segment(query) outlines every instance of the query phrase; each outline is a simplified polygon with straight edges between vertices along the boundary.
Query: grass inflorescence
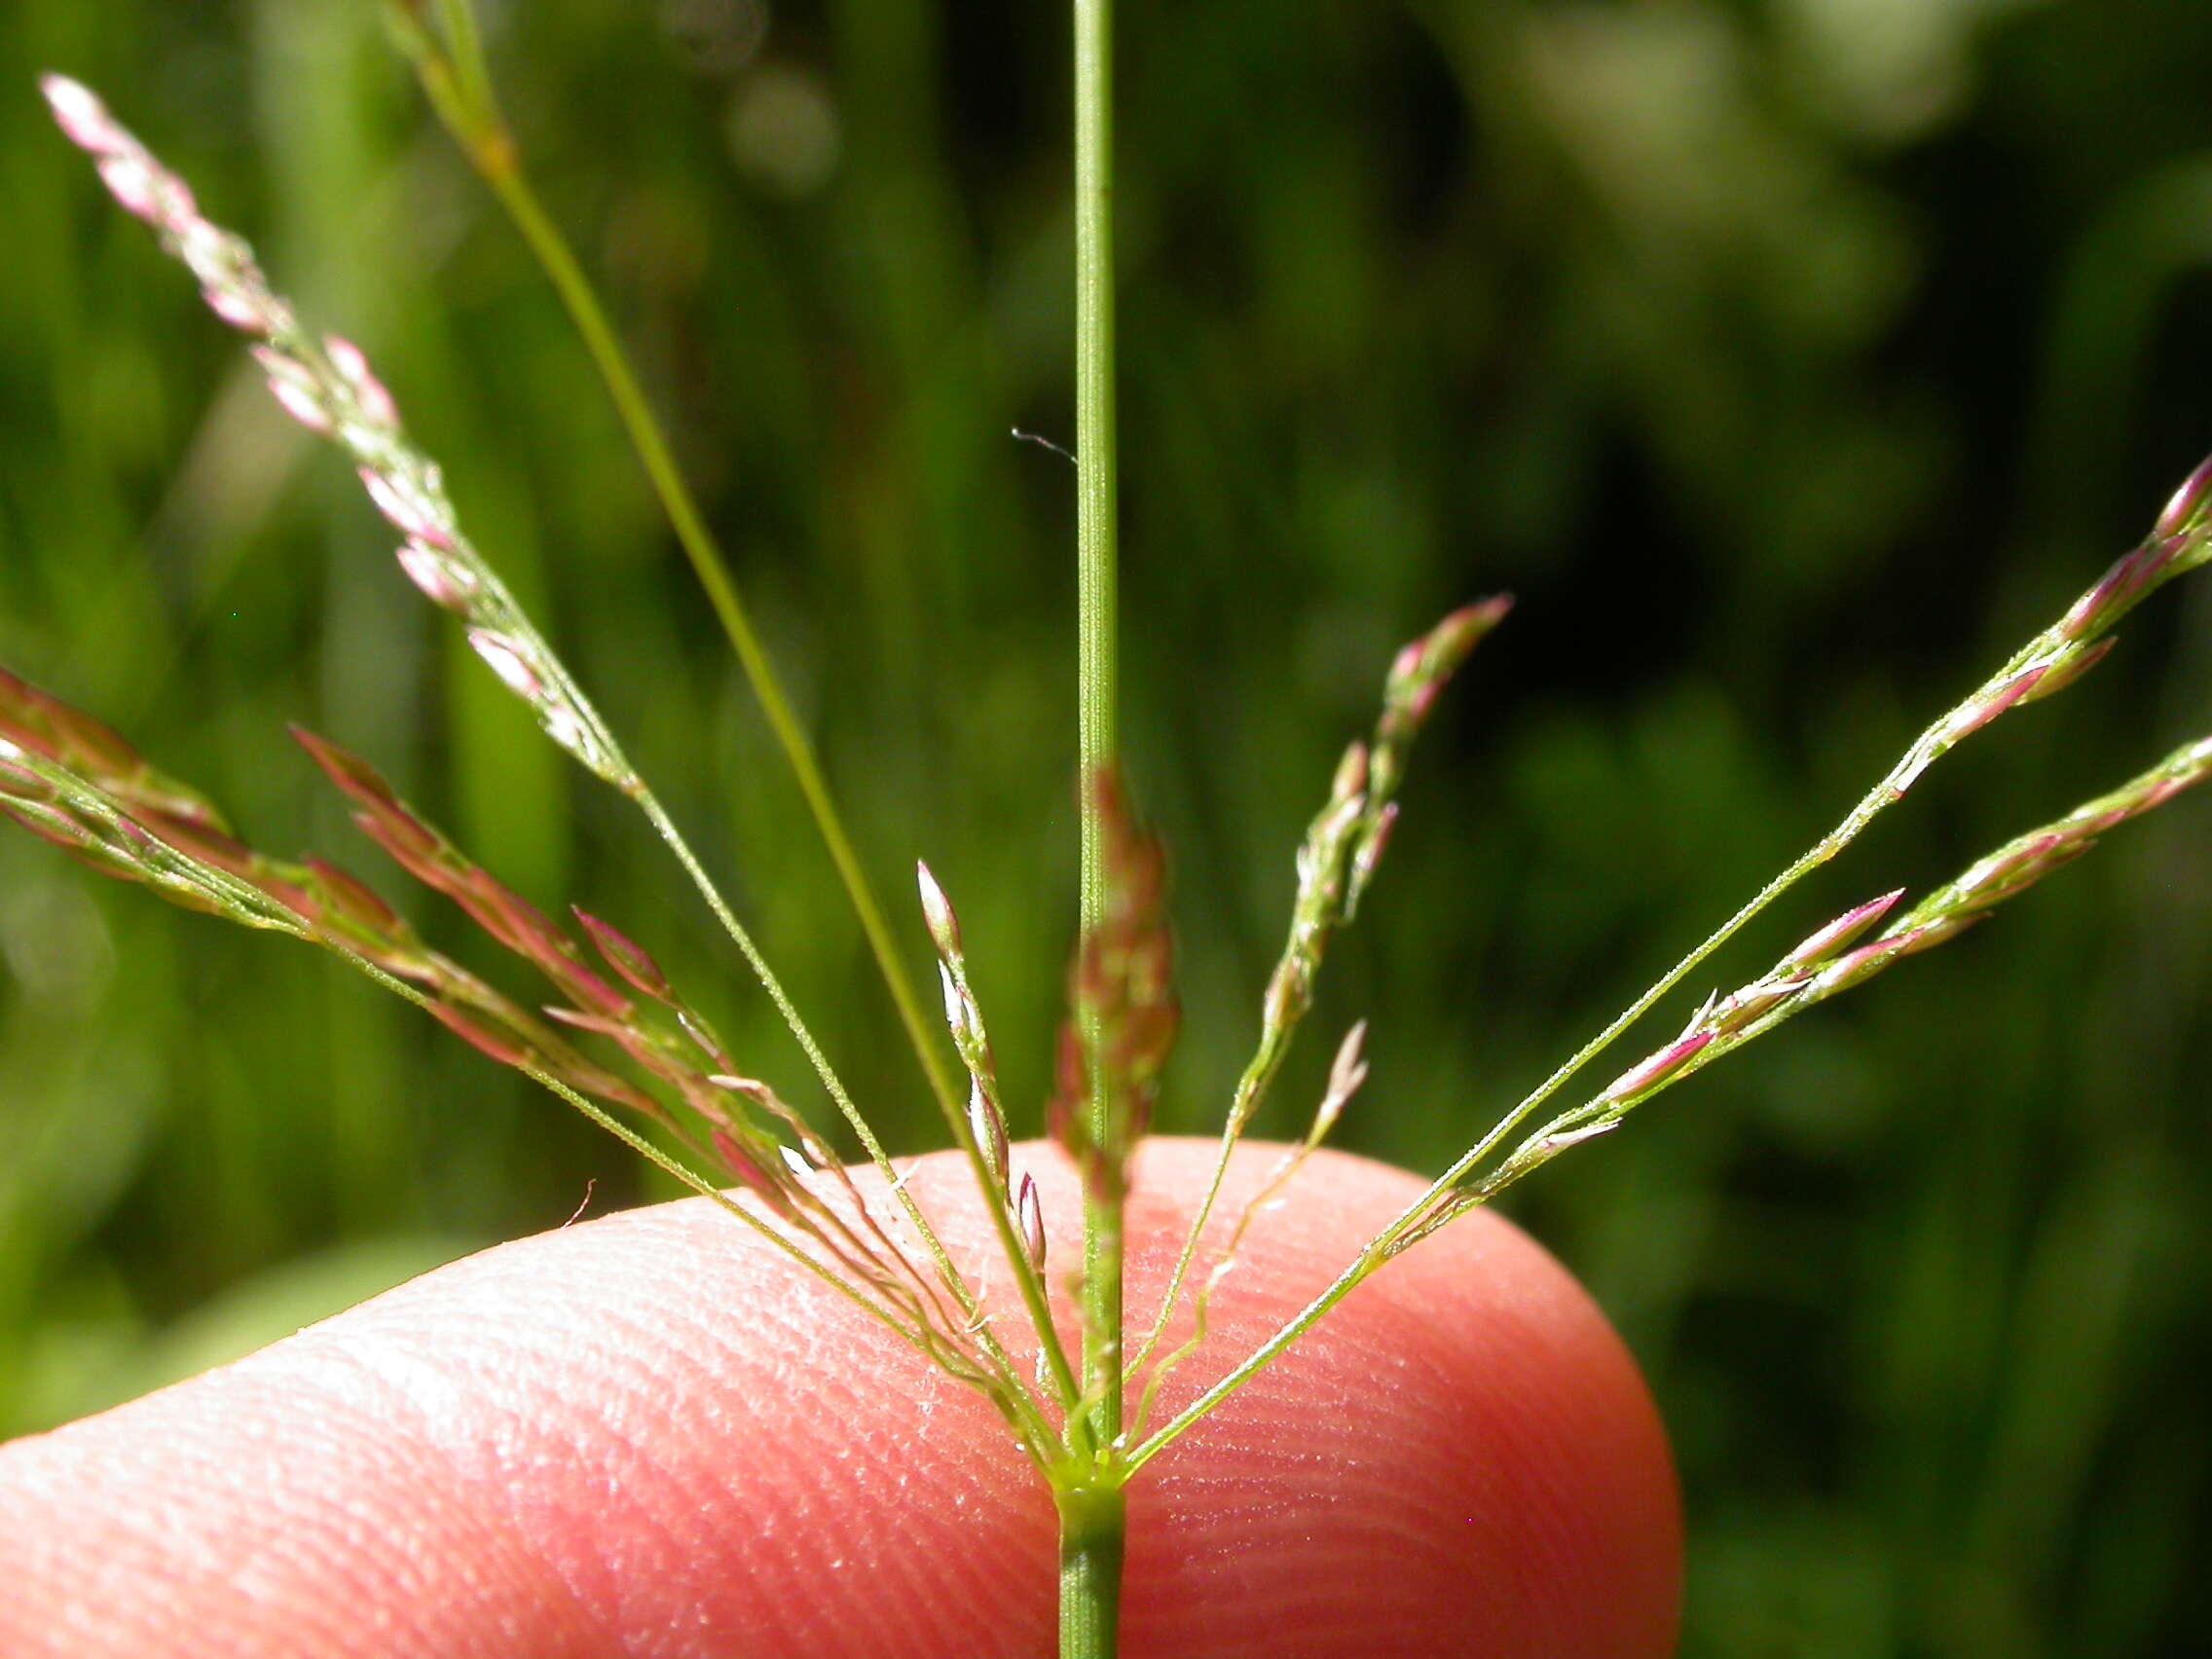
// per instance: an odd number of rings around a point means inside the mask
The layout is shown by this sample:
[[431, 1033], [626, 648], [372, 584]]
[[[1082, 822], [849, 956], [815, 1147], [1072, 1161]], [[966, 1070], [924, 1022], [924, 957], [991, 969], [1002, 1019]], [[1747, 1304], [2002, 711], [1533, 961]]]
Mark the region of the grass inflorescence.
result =
[[[1152, 1124], [1180, 1019], [1163, 849], [1136, 815], [1113, 746], [1113, 461], [1110, 88], [1103, 6], [1079, 4], [1084, 387], [1078, 459], [1083, 501], [1082, 905], [1047, 1131], [1081, 1175], [1087, 1244], [1080, 1263], [1051, 1260], [1037, 1184], [1013, 1165], [1010, 1105], [953, 903], [925, 864], [916, 873], [961, 1089], [948, 1083], [823, 783], [579, 270], [525, 188], [462, 4], [394, 7], [403, 41], [440, 113], [509, 205], [593, 346], [616, 402], [770, 712], [998, 1233], [1010, 1293], [987, 1294], [957, 1267], [755, 941], [605, 720], [463, 528], [439, 467], [409, 436], [395, 397], [350, 340], [309, 330], [241, 240], [204, 217], [194, 196], [84, 86], [54, 76], [44, 86], [56, 119], [124, 206], [150, 224], [220, 318], [245, 335], [279, 406], [348, 457], [373, 508], [398, 533], [397, 565], [563, 751], [637, 805], [698, 888], [886, 1182], [880, 1198], [866, 1196], [808, 1115], [753, 1075], [642, 944], [589, 912], [559, 921], [526, 901], [406, 803], [368, 762], [309, 732], [296, 734], [370, 838], [542, 980], [554, 999], [535, 1007], [437, 952], [367, 884], [323, 858], [285, 862], [254, 850], [197, 791], [161, 775], [107, 727], [47, 693], [0, 673], [0, 812], [94, 867], [194, 909], [320, 945], [410, 999], [486, 1055], [559, 1093], [753, 1228], [994, 1406], [1060, 1499], [1065, 1651], [1080, 1656], [1112, 1648], [1125, 1484], [1390, 1260], [1570, 1149], [1611, 1132], [1638, 1107], [1807, 1010], [1972, 928], [2110, 832], [2212, 775], [2212, 737], [2185, 745], [2119, 787], [2001, 846], [1912, 904], [1897, 890], [1850, 908], [1731, 993], [1706, 996], [1673, 1038], [1564, 1111], [1554, 1098], [1755, 916], [1845, 848], [1949, 752], [2011, 712], [2069, 687], [2112, 649], [2117, 623], [2159, 587], [2212, 559], [2212, 461], [2184, 482], [2144, 538], [2063, 613], [1917, 737], [1843, 819], [1482, 1135], [1302, 1312], [1250, 1353], [1228, 1357], [1194, 1401], [1156, 1424], [1162, 1381], [1208, 1347], [1210, 1307], [1254, 1219], [1326, 1140], [1368, 1078], [1365, 1019], [1342, 1034], [1309, 1130], [1235, 1216], [1215, 1215], [1230, 1159], [1269, 1099], [1305, 1020], [1333, 937], [1354, 921], [1396, 830], [1411, 749], [1447, 684], [1512, 607], [1503, 595], [1456, 609], [1388, 663], [1375, 729], [1346, 749], [1296, 855], [1287, 938], [1259, 999], [1257, 1042], [1227, 1104], [1213, 1177], [1179, 1246], [1161, 1302], [1133, 1329], [1121, 1305], [1121, 1228], [1135, 1152]], [[1081, 1349], [1063, 1342], [1058, 1315], [1073, 1314]]]

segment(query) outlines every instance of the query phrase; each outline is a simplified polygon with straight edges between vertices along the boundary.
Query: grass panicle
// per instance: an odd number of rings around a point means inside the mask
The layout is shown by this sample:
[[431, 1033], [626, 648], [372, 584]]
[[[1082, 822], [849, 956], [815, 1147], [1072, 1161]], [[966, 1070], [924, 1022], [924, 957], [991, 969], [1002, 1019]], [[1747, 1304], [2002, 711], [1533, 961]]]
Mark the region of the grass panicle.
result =
[[1257, 1218], [1274, 1207], [1368, 1080], [1367, 1020], [1343, 1035], [1309, 1126], [1233, 1217], [1215, 1217], [1233, 1154], [1268, 1100], [1313, 1001], [1332, 937], [1355, 918], [1396, 828], [1410, 753], [1448, 683], [1511, 607], [1501, 596], [1456, 609], [1392, 659], [1373, 732], [1347, 747], [1297, 851], [1287, 938], [1260, 997], [1257, 1043], [1232, 1092], [1211, 1175], [1144, 1335], [1124, 1362], [1121, 1235], [1134, 1155], [1151, 1124], [1180, 1023], [1163, 848], [1140, 824], [1115, 760], [1114, 469], [1110, 30], [1105, 0], [1078, 0], [1081, 911], [1046, 1125], [1082, 1182], [1085, 1254], [1064, 1291], [1080, 1315], [1083, 1347], [1072, 1355], [1056, 1329], [1040, 1188], [1014, 1165], [1001, 1074], [953, 903], [925, 865], [915, 877], [966, 1097], [943, 1069], [835, 810], [702, 522], [574, 259], [524, 185], [464, 0], [387, 0], [387, 10], [439, 112], [505, 203], [570, 307], [793, 765], [990, 1217], [1038, 1352], [1025, 1378], [983, 1298], [962, 1274], [758, 949], [613, 734], [463, 531], [438, 465], [409, 439], [396, 400], [350, 340], [307, 331], [241, 240], [203, 217], [192, 193], [77, 82], [48, 76], [42, 87], [63, 132], [92, 156], [105, 185], [191, 272], [215, 314], [245, 335], [279, 405], [349, 457], [372, 503], [399, 534], [398, 564], [559, 747], [638, 804], [729, 934], [884, 1181], [866, 1193], [805, 1116], [742, 1065], [645, 947], [597, 915], [548, 916], [469, 858], [363, 760], [312, 732], [295, 733], [376, 844], [550, 986], [553, 1000], [534, 1009], [434, 950], [369, 886], [326, 860], [276, 861], [240, 839], [206, 796], [152, 768], [121, 736], [54, 696], [0, 671], [0, 812], [106, 875], [138, 883], [183, 906], [321, 945], [420, 1006], [488, 1056], [536, 1080], [745, 1223], [996, 1407], [1053, 1490], [1062, 1524], [1063, 1655], [1100, 1659], [1114, 1647], [1127, 1481], [1295, 1343], [1369, 1274], [1570, 1149], [1610, 1133], [1641, 1105], [1799, 1014], [1977, 925], [2114, 830], [2212, 777], [2212, 736], [2184, 745], [2123, 784], [2004, 844], [1915, 903], [1894, 890], [1845, 910], [1730, 993], [1706, 997], [1672, 1038], [1564, 1111], [1554, 1098], [1764, 909], [1847, 847], [1950, 751], [2009, 714], [2072, 685], [2112, 650], [2118, 624], [2162, 585], [2212, 560], [2212, 460], [2182, 483], [2146, 535], [2050, 624], [1924, 730], [1839, 822], [1492, 1125], [1301, 1311], [1156, 1427], [1162, 1382], [1206, 1346], [1214, 1302]]

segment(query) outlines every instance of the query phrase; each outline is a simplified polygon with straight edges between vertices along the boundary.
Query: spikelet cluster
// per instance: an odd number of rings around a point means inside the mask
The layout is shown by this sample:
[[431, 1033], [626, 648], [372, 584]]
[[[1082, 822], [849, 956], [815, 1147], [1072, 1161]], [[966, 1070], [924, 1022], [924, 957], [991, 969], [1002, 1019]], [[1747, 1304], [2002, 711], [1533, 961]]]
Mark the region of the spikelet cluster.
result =
[[[82, 776], [37, 758], [0, 775], [1, 809], [113, 873], [157, 885], [174, 901], [318, 940], [412, 988], [431, 1014], [484, 1053], [576, 1096], [648, 1119], [753, 1197], [750, 1216], [964, 1380], [979, 1383], [1013, 1417], [1011, 1370], [973, 1296], [881, 1156], [902, 1226], [874, 1216], [830, 1146], [766, 1084], [742, 1074], [706, 1023], [639, 946], [601, 919], [576, 911], [581, 940], [497, 881], [399, 798], [369, 764], [310, 733], [295, 734], [353, 805], [355, 822], [403, 866], [544, 977], [561, 1000], [532, 1013], [426, 947], [367, 888], [327, 864], [282, 865], [231, 840], [201, 797], [173, 790], [162, 802], [106, 791], [151, 776], [103, 726], [20, 687], [18, 709], [37, 709], [37, 733], [66, 733], [72, 756], [106, 762]], [[549, 738], [639, 803], [699, 882], [705, 879], [601, 718], [462, 530], [439, 466], [409, 439], [394, 398], [351, 341], [312, 335], [268, 281], [247, 242], [205, 218], [191, 192], [81, 84], [52, 75], [41, 86], [63, 132], [92, 156], [105, 185], [193, 275], [212, 312], [250, 338], [273, 397], [304, 428], [334, 443], [352, 461], [369, 500], [400, 535], [397, 565], [424, 596], [463, 622], [470, 646], [504, 685], [530, 705]], [[872, 1153], [876, 1146], [745, 934], [709, 886], [707, 894]], [[1044, 1232], [1034, 1188], [1025, 1183], [1007, 1198], [1040, 1260]], [[584, 1037], [608, 1042], [638, 1075], [627, 1078], [579, 1051]], [[1005, 1187], [1003, 1117], [994, 1160]], [[917, 1265], [908, 1244], [917, 1234], [929, 1265]]]
[[[0, 671], [0, 812], [107, 875], [143, 884], [180, 905], [309, 940], [413, 988], [426, 1012], [492, 1060], [651, 1122], [752, 1196], [763, 1224], [871, 1302], [877, 1311], [962, 1380], [996, 1386], [972, 1326], [934, 1268], [925, 1268], [854, 1185], [834, 1151], [768, 1084], [743, 1075], [719, 1039], [643, 947], [602, 919], [576, 908], [577, 937], [470, 860], [359, 757], [306, 730], [294, 735], [352, 805], [355, 824], [416, 879], [452, 902], [493, 940], [542, 975], [559, 998], [534, 1011], [434, 949], [362, 880], [322, 858], [288, 863], [240, 841], [204, 795], [157, 772], [108, 727], [38, 688]], [[605, 1039], [640, 1075], [630, 1079], [583, 1052], [564, 1031]], [[1043, 1235], [1034, 1190], [1024, 1183], [1025, 1232]]]
[[354, 344], [334, 334], [317, 339], [268, 282], [248, 242], [203, 217], [189, 187], [162, 165], [88, 88], [51, 74], [41, 86], [62, 130], [93, 158], [100, 176], [120, 204], [154, 227], [165, 249], [189, 269], [213, 313], [256, 342], [252, 350], [276, 400], [302, 427], [338, 445], [353, 462], [369, 499], [403, 538], [395, 556], [406, 576], [434, 604], [462, 619], [471, 647], [506, 687], [529, 704], [548, 736], [592, 771], [627, 793], [637, 793], [641, 783], [609, 732], [494, 571], [463, 533], [439, 466], [408, 438], [395, 401]]
[[989, 1197], [1003, 1209], [1032, 1271], [1041, 1273], [1046, 1264], [1047, 1249], [1042, 1205], [1034, 1179], [1027, 1171], [1014, 1183], [1011, 1164], [1011, 1142], [995, 1059], [979, 1003], [971, 984], [959, 922], [949, 900], [926, 864], [916, 863], [916, 876], [924, 921], [937, 951], [947, 1028], [971, 1083], [964, 1126], [967, 1140], [987, 1181]]

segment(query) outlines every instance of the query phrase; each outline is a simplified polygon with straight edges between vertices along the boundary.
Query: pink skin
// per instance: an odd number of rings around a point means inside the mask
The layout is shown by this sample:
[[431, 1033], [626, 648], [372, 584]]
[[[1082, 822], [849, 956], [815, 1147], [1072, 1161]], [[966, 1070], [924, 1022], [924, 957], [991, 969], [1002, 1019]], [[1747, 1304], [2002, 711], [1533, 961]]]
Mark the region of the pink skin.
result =
[[[705, 1656], [942, 1659], [1052, 1653], [1054, 1535], [1049, 1496], [989, 1408], [699, 1200], [611, 1217], [482, 1253], [211, 1375], [0, 1453], [0, 1651], [13, 1655]], [[1563, 1269], [1506, 1222], [1479, 1213], [1384, 1269], [1280, 1362], [1148, 1468], [1133, 1486], [1123, 1651], [1131, 1659], [1466, 1654], [1492, 1659], [1657, 1659], [1672, 1647], [1680, 1555], [1676, 1489], [1662, 1433], [1633, 1362]], [[1259, 1222], [1217, 1302], [1214, 1339], [1169, 1389], [1171, 1408], [1293, 1311], [1419, 1188], [1404, 1173], [1324, 1153]], [[1130, 1308], [1154, 1306], [1211, 1148], [1167, 1140], [1145, 1150], [1131, 1219]], [[965, 1259], [986, 1241], [962, 1167], [932, 1158], [911, 1184]], [[1038, 1178], [1055, 1282], [1077, 1255], [1073, 1179], [1055, 1153], [1030, 1145], [1014, 1155]], [[1248, 1148], [1235, 1166], [1231, 1200], [1266, 1179], [1276, 1150]]]

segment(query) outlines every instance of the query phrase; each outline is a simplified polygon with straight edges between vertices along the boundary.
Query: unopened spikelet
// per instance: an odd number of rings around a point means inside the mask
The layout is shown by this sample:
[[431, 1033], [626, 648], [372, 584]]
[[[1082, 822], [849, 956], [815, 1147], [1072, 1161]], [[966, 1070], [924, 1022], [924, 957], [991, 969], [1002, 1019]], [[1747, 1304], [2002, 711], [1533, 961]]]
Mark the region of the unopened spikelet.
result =
[[572, 912], [600, 954], [621, 977], [640, 993], [671, 1007], [679, 1006], [669, 982], [649, 954], [609, 924], [576, 906]]
[[1040, 1198], [1033, 1177], [1025, 1172], [1021, 1178], [1015, 1202], [1015, 1210], [1020, 1236], [1032, 1267], [1042, 1273], [1047, 1262], [1047, 1243]]
[[1369, 1066], [1363, 1054], [1368, 1023], [1363, 1019], [1353, 1025], [1343, 1040], [1332, 1063], [1326, 1089], [1308, 1137], [1308, 1143], [1315, 1147], [1330, 1134], [1345, 1109], [1369, 1076]]
[[967, 1115], [970, 1130], [997, 1186], [1003, 1190], [1010, 1180], [1010, 1142], [1006, 1124], [1000, 1109], [983, 1091], [980, 1085], [972, 1082]]
[[1782, 959], [1783, 970], [1805, 969], [1827, 960], [1877, 923], [1902, 898], [1905, 889], [1899, 888], [1856, 907], [1817, 931]]
[[1680, 1074], [1714, 1039], [1714, 1032], [1697, 1031], [1677, 1040], [1630, 1069], [1604, 1090], [1600, 1098], [1607, 1102], [1628, 1100], [1650, 1091]]

